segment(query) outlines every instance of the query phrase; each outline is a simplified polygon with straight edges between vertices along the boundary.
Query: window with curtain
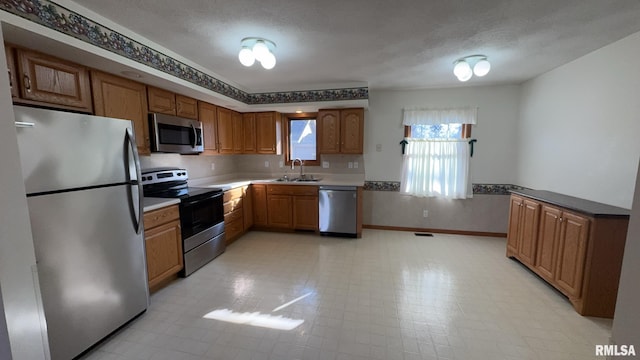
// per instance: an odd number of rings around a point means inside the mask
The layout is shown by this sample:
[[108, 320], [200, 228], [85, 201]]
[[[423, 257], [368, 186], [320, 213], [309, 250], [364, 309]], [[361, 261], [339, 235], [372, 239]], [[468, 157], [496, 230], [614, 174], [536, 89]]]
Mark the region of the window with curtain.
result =
[[403, 163], [401, 179], [401, 192], [411, 195], [425, 197], [438, 197], [452, 199], [462, 199], [472, 197], [469, 169], [470, 148], [469, 141], [471, 125], [476, 124], [477, 108], [453, 108], [449, 109], [404, 109], [403, 122], [407, 144], [403, 158]]

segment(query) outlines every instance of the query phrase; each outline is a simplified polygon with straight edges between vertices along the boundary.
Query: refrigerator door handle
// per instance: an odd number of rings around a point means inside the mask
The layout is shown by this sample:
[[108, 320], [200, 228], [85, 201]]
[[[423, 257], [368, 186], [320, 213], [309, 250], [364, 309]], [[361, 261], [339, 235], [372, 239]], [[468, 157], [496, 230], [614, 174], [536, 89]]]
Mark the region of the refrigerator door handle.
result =
[[15, 127], [24, 128], [33, 128], [35, 127], [35, 123], [31, 122], [15, 121]]
[[125, 160], [127, 167], [128, 174], [131, 185], [136, 185], [138, 193], [138, 199], [137, 208], [136, 210], [132, 195], [129, 191], [129, 200], [134, 213], [134, 222], [136, 233], [140, 234], [143, 227], [143, 190], [141, 182], [141, 171], [137, 146], [135, 139], [130, 129], [126, 128], [126, 140], [129, 146], [133, 159], [135, 170], [135, 180], [131, 176], [131, 166], [128, 154], [128, 151], [125, 156]]

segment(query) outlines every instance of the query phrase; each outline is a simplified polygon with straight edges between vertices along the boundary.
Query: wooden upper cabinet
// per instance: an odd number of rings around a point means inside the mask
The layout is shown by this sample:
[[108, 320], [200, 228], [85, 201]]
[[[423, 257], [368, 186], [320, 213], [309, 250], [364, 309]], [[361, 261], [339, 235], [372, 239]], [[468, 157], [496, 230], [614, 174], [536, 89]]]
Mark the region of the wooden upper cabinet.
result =
[[37, 103], [45, 103], [59, 107], [83, 111], [89, 113], [93, 112], [89, 74], [88, 69], [83, 66], [33, 51], [22, 49], [16, 49], [17, 62], [19, 70], [20, 88], [20, 98]]
[[203, 154], [208, 155], [218, 153], [217, 124], [217, 110], [216, 106], [205, 102], [199, 101], [198, 104], [198, 116], [203, 126], [203, 132], [204, 150]]
[[364, 109], [360, 108], [355, 109], [348, 109], [340, 111], [341, 120], [340, 131], [341, 144], [340, 145], [340, 153], [363, 154], [363, 139]]
[[96, 115], [116, 118], [128, 120], [132, 120], [134, 125], [135, 138], [137, 143], [138, 150], [141, 155], [146, 155], [150, 154], [150, 141], [149, 136], [146, 85], [137, 82], [97, 71], [91, 71], [92, 88]]
[[330, 153], [340, 153], [340, 110], [319, 110], [317, 118], [318, 134], [318, 141], [319, 153], [329, 154]]
[[363, 154], [364, 112], [364, 108], [352, 108], [354, 109], [330, 110], [319, 110], [317, 118], [318, 128], [318, 139], [319, 153], [338, 153], [359, 154]]
[[243, 116], [240, 112], [232, 111], [231, 117], [232, 115], [233, 131], [233, 153], [238, 154], [243, 152], [244, 143], [243, 134], [244, 136], [243, 129]]
[[262, 154], [281, 154], [281, 117], [279, 113], [275, 112], [261, 112], [255, 114], [256, 120], [256, 143], [257, 153]]
[[177, 94], [175, 95], [176, 107], [176, 115], [182, 117], [191, 119], [198, 120], [198, 103], [196, 99], [191, 98], [181, 95]]
[[148, 101], [149, 111], [155, 113], [159, 113], [171, 115], [176, 115], [176, 98], [174, 93], [166, 90], [153, 87], [149, 86], [147, 89], [148, 95]]
[[233, 141], [233, 124], [232, 111], [228, 109], [221, 107], [217, 107], [217, 119], [218, 151], [221, 154], [231, 154], [234, 152]]
[[243, 146], [242, 153], [256, 153], [256, 118], [255, 113], [243, 113]]
[[5, 52], [7, 64], [7, 68], [9, 79], [10, 85], [10, 89], [12, 98], [16, 98], [19, 97], [19, 90], [17, 78], [17, 72], [15, 58], [15, 47], [5, 45]]

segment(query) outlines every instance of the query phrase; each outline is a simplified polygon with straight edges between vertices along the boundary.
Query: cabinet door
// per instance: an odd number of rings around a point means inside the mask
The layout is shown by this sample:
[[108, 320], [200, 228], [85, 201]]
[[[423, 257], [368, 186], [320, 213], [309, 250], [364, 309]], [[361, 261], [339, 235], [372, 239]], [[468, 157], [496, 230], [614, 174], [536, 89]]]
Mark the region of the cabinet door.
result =
[[220, 107], [217, 107], [217, 120], [218, 142], [218, 149], [219, 153], [224, 154], [229, 154], [233, 153], [233, 126], [232, 111], [228, 109]]
[[5, 52], [7, 64], [7, 69], [9, 78], [11, 94], [12, 98], [16, 98], [19, 97], [19, 91], [17, 77], [17, 73], [15, 59], [15, 48], [5, 45]]
[[20, 87], [21, 91], [21, 98], [34, 101], [58, 105], [87, 112], [93, 112], [92, 106], [89, 73], [85, 67], [40, 53], [21, 49], [17, 49], [19, 71], [22, 82]]
[[268, 225], [271, 227], [285, 228], [289, 229], [292, 228], [292, 205], [291, 196], [287, 195], [267, 195], [267, 203]]
[[510, 207], [510, 212], [508, 228], [507, 245], [507, 256], [517, 255], [518, 251], [519, 238], [520, 230], [521, 218], [523, 203], [523, 199], [514, 195], [512, 195], [510, 199], [511, 200]]
[[561, 220], [561, 233], [558, 246], [558, 259], [556, 271], [556, 277], [557, 285], [563, 289], [568, 296], [578, 298], [581, 294], [584, 270], [589, 224], [589, 219], [571, 213], [563, 212]]
[[177, 273], [183, 268], [183, 259], [182, 244], [180, 232], [180, 221], [173, 221], [145, 231], [146, 254], [149, 285], [150, 288], [158, 284], [168, 277]]
[[242, 153], [256, 153], [256, 122], [255, 113], [243, 113], [243, 122], [242, 126], [243, 130], [243, 146]]
[[339, 110], [319, 110], [317, 118], [318, 140], [319, 153], [340, 153], [340, 115]]
[[363, 154], [363, 135], [364, 113], [364, 109], [360, 108], [358, 109], [348, 109], [340, 111], [341, 122], [340, 139], [340, 153], [359, 154]]
[[293, 218], [293, 229], [318, 230], [318, 196], [292, 196], [293, 208], [292, 212]]
[[536, 243], [538, 231], [539, 216], [540, 212], [540, 204], [534, 201], [527, 199], [523, 199], [523, 207], [520, 238], [519, 241], [518, 258], [524, 263], [533, 266], [535, 259]]
[[198, 116], [203, 126], [203, 132], [204, 150], [203, 154], [218, 154], [217, 125], [216, 119], [217, 115], [216, 106], [205, 102], [198, 102]]
[[244, 221], [243, 223], [245, 231], [253, 226], [253, 212], [254, 214], [253, 205], [253, 199], [252, 192], [250, 187], [244, 187], [243, 190], [244, 195], [243, 196], [243, 210], [244, 214], [243, 215]]
[[254, 184], [249, 187], [251, 187], [253, 206], [253, 216], [254, 224], [258, 226], [268, 226], [267, 205], [267, 200], [266, 185]]
[[562, 213], [559, 209], [544, 204], [541, 209], [540, 226], [537, 243], [537, 247], [535, 267], [540, 275], [549, 281], [553, 281], [555, 273], [557, 253], [557, 245], [560, 232], [560, 220]]
[[146, 155], [150, 154], [150, 148], [147, 105], [147, 97], [145, 85], [133, 81], [97, 71], [93, 71], [91, 75], [92, 83], [92, 88], [96, 115], [129, 120], [133, 121], [135, 134], [138, 150], [141, 155]]
[[169, 91], [153, 87], [148, 87], [148, 99], [149, 111], [155, 113], [159, 113], [171, 115], [176, 115], [176, 101], [175, 94]]
[[243, 118], [241, 113], [233, 111], [232, 113], [233, 133], [233, 153], [238, 154], [242, 154], [244, 145], [243, 132]]
[[279, 133], [281, 129], [279, 128], [280, 120], [279, 121], [280, 114], [276, 112], [262, 112], [260, 113], [256, 113], [256, 141], [257, 153], [262, 154], [277, 154], [279, 142], [281, 137]]
[[198, 120], [198, 111], [197, 100], [192, 98], [176, 94], [175, 98], [176, 100], [176, 115], [182, 117], [191, 119]]

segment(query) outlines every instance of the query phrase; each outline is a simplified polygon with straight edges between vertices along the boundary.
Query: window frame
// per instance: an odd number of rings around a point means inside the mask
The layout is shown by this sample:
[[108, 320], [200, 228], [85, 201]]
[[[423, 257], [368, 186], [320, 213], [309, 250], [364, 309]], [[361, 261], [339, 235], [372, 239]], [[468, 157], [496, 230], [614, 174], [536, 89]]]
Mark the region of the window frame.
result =
[[[472, 124], [462, 124], [461, 140], [462, 139], [467, 139], [471, 138], [471, 134]], [[410, 138], [411, 136], [411, 126], [405, 124], [404, 129], [404, 137], [406, 138]]]
[[318, 125], [317, 112], [305, 112], [303, 113], [287, 113], [283, 114], [284, 121], [283, 122], [283, 152], [285, 156], [284, 162], [286, 166], [290, 166], [292, 161], [290, 151], [290, 121], [295, 120], [316, 120], [316, 160], [303, 160], [305, 166], [320, 166], [321, 163], [319, 151], [318, 134]]

